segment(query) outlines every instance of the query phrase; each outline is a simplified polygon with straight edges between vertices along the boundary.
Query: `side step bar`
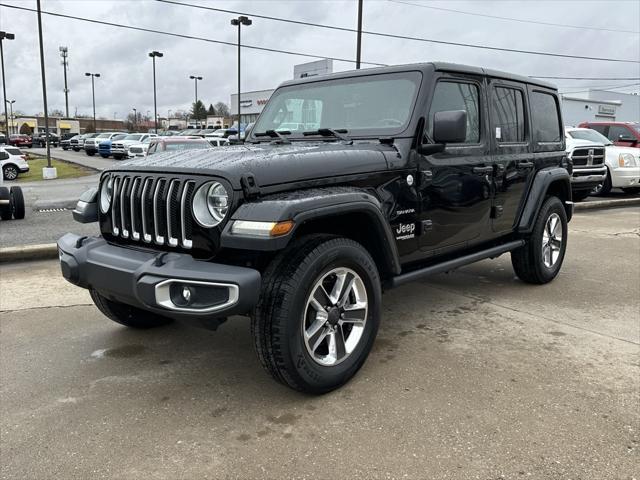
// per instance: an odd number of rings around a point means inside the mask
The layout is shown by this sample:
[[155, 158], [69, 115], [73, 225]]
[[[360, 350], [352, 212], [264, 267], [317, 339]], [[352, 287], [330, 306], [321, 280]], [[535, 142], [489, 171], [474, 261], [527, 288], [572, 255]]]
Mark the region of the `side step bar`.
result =
[[524, 245], [525, 240], [518, 240], [509, 242], [505, 244], [494, 247], [441, 263], [433, 265], [396, 276], [391, 279], [389, 287], [392, 288], [405, 284], [424, 277], [450, 271], [469, 264], [488, 258], [494, 258], [502, 254], [518, 248]]

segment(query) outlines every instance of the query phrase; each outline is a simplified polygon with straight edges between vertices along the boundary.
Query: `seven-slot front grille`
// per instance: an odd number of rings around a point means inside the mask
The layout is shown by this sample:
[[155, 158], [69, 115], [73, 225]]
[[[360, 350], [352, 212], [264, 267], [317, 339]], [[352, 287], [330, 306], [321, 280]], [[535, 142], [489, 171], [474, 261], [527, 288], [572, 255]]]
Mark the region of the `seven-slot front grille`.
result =
[[113, 184], [112, 203], [110, 213], [112, 235], [130, 240], [188, 249], [192, 248], [193, 223], [190, 204], [195, 188], [195, 181], [164, 177], [153, 177], [121, 174], [112, 176]]
[[583, 166], [600, 165], [604, 164], [604, 160], [605, 152], [604, 148], [594, 148], [585, 147], [581, 148], [576, 148], [573, 152], [571, 158], [574, 166]]

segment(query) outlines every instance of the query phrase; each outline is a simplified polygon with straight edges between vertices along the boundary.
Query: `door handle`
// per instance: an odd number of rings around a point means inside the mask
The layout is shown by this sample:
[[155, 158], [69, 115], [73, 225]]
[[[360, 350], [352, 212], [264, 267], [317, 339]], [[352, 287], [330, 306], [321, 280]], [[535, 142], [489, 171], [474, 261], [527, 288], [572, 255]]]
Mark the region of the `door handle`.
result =
[[520, 169], [533, 168], [535, 163], [527, 161], [522, 161], [524, 162], [520, 162], [517, 164], [517, 168]]
[[493, 168], [492, 166], [489, 166], [485, 167], [473, 167], [472, 171], [476, 174], [483, 175], [493, 173]]

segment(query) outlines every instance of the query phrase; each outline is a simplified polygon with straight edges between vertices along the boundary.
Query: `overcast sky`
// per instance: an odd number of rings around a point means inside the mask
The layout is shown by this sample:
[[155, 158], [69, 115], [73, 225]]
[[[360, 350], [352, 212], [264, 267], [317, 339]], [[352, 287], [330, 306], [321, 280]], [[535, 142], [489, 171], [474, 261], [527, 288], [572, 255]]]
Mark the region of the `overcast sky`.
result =
[[[43, 15], [43, 28], [49, 108], [64, 110], [63, 74], [58, 47], [65, 44], [69, 50], [69, 113], [91, 114], [91, 83], [84, 72], [98, 72], [103, 76], [96, 81], [96, 106], [98, 116], [124, 118], [134, 106], [141, 113], [153, 109], [152, 68], [148, 52], [159, 49], [165, 56], [157, 60], [158, 110], [163, 117], [169, 109], [188, 109], [194, 95], [190, 73], [204, 76], [199, 85], [199, 98], [206, 103], [227, 102], [236, 88], [237, 51], [235, 47], [85, 23], [80, 21]], [[368, 30], [449, 41], [595, 57], [640, 59], [640, 35], [617, 30], [638, 30], [640, 23], [640, 0], [618, 1], [435, 1], [405, 0], [413, 5], [390, 0], [364, 0], [363, 29]], [[490, 67], [526, 75], [589, 77], [640, 77], [640, 64], [606, 62], [537, 56], [475, 49], [364, 35], [362, 60], [387, 64], [397, 64], [439, 60]], [[42, 2], [46, 11], [232, 42], [236, 41], [236, 29], [228, 24], [233, 15], [144, 0], [47, 0]], [[4, 42], [8, 99], [16, 99], [15, 108], [27, 114], [43, 112], [36, 13], [0, 7], [0, 29], [16, 34], [16, 40]], [[355, 34], [253, 18], [253, 25], [243, 29], [243, 42], [252, 45], [346, 58], [355, 58]], [[238, 11], [355, 28], [357, 19], [357, 1], [268, 0], [258, 1], [184, 1]], [[315, 59], [244, 49], [242, 85], [244, 91], [274, 88], [282, 81], [292, 78], [294, 65]], [[590, 30], [515, 22], [424, 8], [421, 5], [521, 19], [610, 29], [615, 31]], [[590, 86], [628, 85], [634, 81], [599, 81], [560, 80], [556, 83], [564, 91], [584, 90]], [[0, 2], [35, 9], [36, 0], [0, 0]], [[353, 64], [334, 62], [334, 71], [353, 69]], [[618, 91], [639, 91], [636, 85]]]

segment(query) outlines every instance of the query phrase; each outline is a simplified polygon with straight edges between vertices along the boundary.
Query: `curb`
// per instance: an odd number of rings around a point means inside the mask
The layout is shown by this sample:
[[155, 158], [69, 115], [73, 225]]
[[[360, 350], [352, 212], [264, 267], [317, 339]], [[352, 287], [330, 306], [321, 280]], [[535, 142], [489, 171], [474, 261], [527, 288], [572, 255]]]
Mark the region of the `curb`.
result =
[[576, 211], [596, 209], [603, 209], [617, 207], [622, 207], [636, 205], [640, 205], [640, 198], [628, 198], [626, 199], [620, 199], [602, 200], [592, 201], [586, 202], [574, 203], [574, 210]]
[[58, 253], [57, 244], [52, 243], [50, 244], [43, 244], [29, 245], [17, 247], [8, 247], [0, 248], [0, 263], [6, 263], [19, 261], [49, 259], [58, 258]]

